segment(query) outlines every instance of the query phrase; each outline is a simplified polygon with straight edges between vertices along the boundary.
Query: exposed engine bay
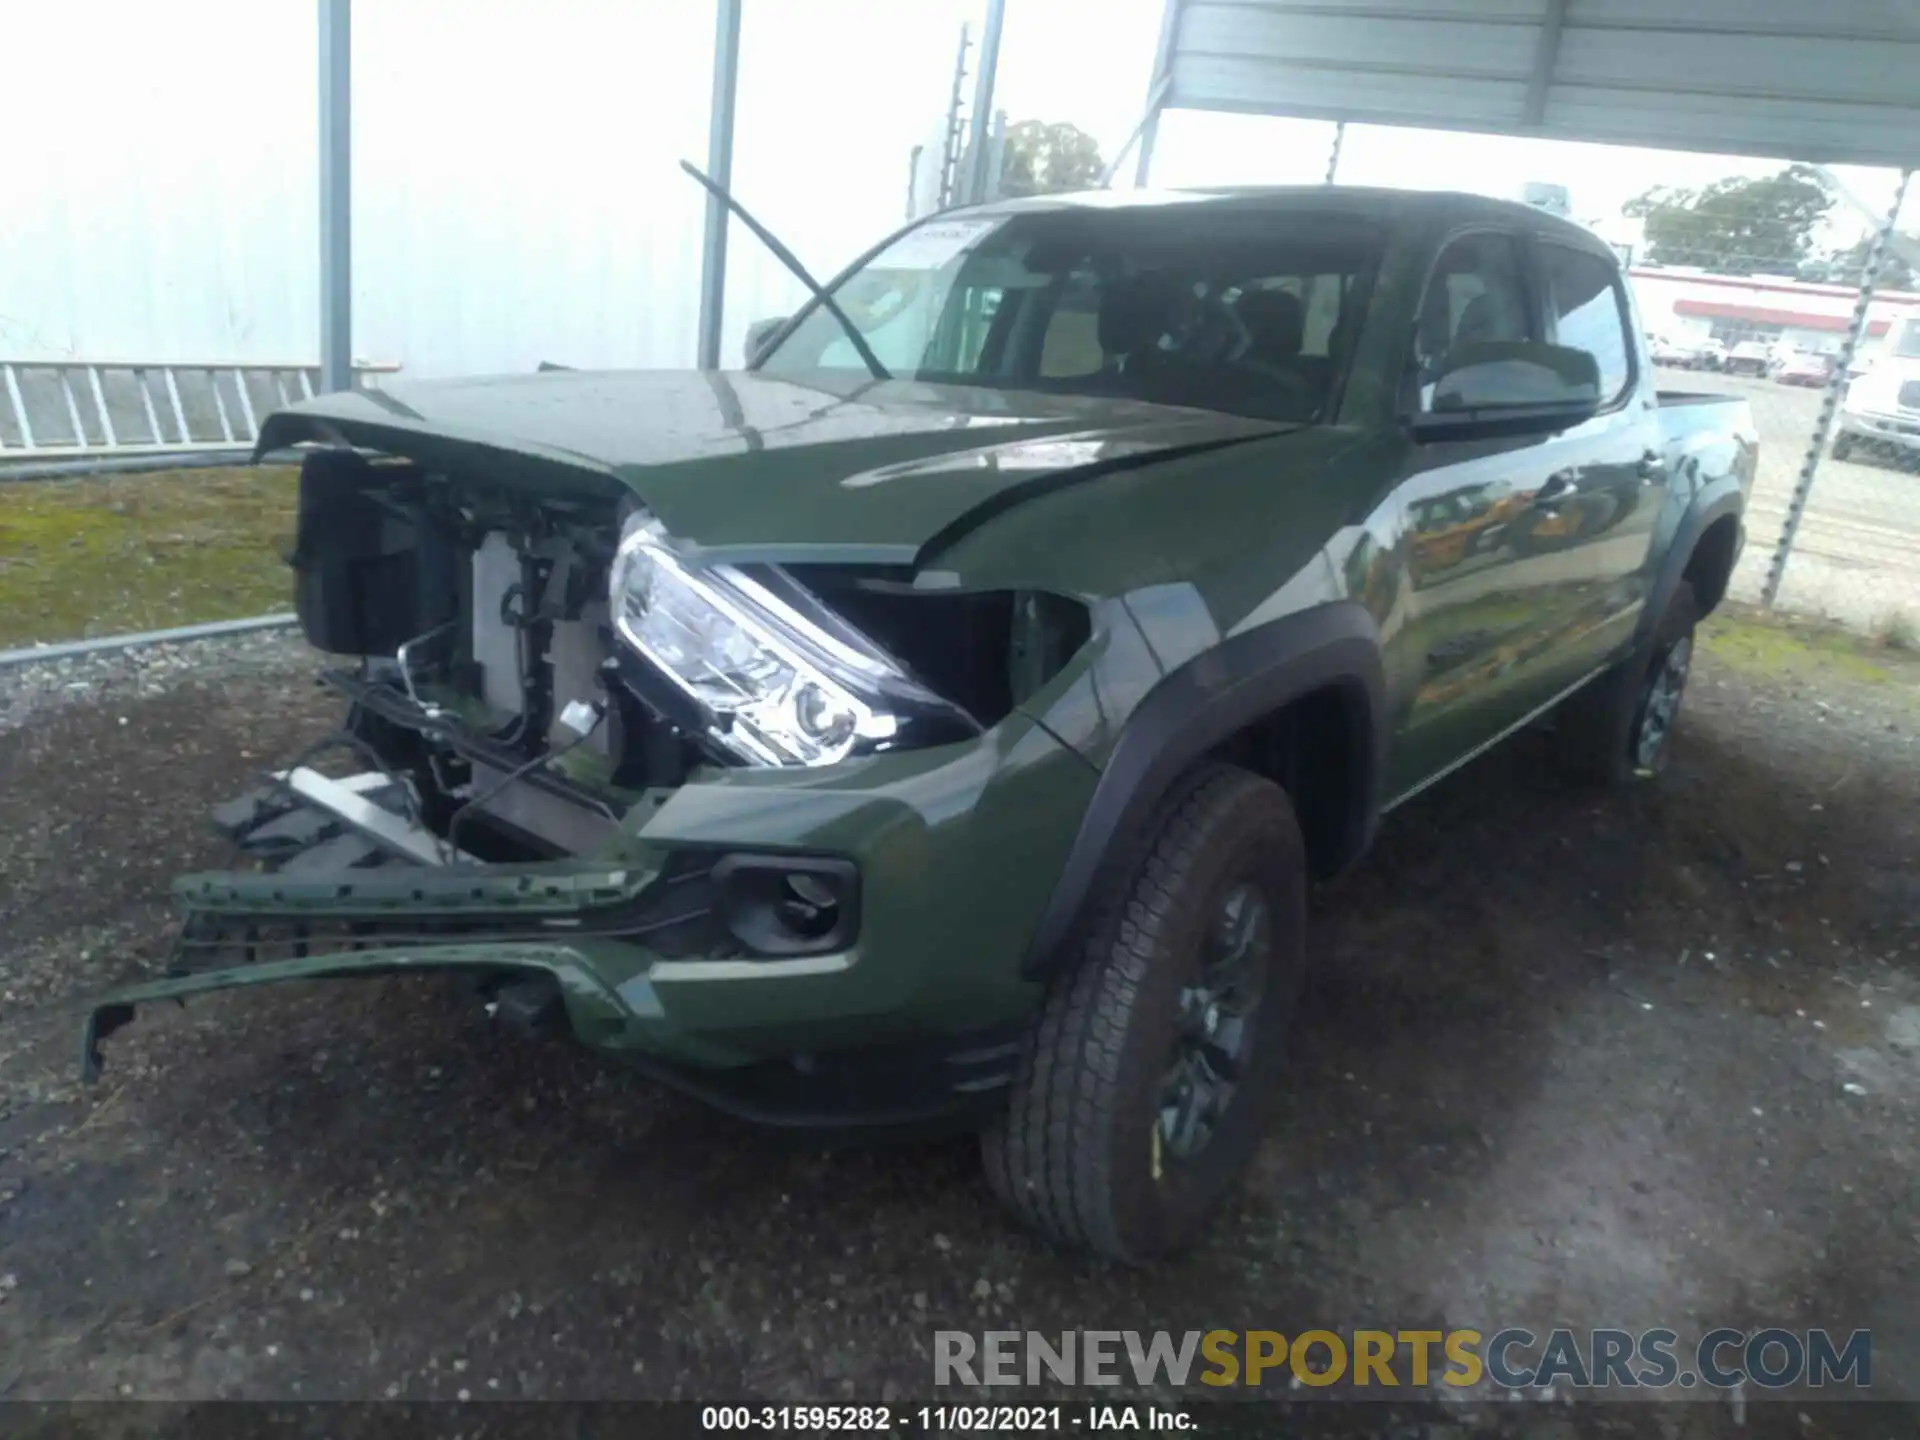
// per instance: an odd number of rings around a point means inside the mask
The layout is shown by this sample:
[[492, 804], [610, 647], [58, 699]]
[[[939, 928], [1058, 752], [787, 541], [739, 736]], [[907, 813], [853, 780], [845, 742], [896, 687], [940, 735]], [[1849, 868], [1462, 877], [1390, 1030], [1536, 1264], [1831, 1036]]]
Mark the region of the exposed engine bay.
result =
[[344, 741], [405, 789], [416, 821], [461, 858], [504, 862], [592, 852], [612, 837], [630, 806], [709, 765], [805, 766], [965, 739], [993, 726], [1061, 669], [1089, 636], [1085, 605], [1044, 591], [926, 589], [907, 566], [705, 565], [683, 556], [635, 498], [442, 474], [421, 464], [340, 449], [310, 453], [302, 468], [294, 564], [298, 618], [312, 646], [359, 662], [322, 675], [351, 705]]

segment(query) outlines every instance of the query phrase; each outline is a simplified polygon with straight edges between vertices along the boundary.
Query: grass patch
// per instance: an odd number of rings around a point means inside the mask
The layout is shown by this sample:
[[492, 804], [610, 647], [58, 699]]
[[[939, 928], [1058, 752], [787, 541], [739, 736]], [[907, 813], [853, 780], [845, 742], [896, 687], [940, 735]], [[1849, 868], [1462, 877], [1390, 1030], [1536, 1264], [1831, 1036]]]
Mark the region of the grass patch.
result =
[[1864, 636], [1834, 624], [1790, 616], [1729, 602], [1701, 625], [1700, 642], [1706, 650], [1734, 668], [1753, 674], [1776, 676], [1812, 676], [1835, 673], [1873, 684], [1897, 679], [1920, 680], [1920, 660], [1881, 637]]
[[281, 557], [294, 529], [297, 467], [215, 468], [0, 484], [0, 649], [259, 615], [291, 608], [291, 574]]

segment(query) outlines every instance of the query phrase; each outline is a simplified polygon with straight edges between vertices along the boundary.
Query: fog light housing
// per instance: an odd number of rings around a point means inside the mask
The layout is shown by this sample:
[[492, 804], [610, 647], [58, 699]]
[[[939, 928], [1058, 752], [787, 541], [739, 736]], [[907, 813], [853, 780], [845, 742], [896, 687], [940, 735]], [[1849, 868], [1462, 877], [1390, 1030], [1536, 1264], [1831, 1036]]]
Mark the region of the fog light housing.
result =
[[717, 916], [731, 936], [754, 957], [785, 958], [832, 953], [849, 948], [858, 936], [860, 898], [859, 869], [849, 860], [825, 857], [732, 854], [721, 859], [712, 870]]

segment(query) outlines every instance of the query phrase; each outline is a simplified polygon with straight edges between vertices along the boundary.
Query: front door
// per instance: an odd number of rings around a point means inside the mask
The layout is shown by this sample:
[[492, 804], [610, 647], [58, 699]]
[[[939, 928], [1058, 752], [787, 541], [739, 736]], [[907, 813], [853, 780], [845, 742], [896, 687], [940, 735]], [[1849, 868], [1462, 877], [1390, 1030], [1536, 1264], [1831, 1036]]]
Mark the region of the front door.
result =
[[[1388, 795], [1399, 798], [1517, 722], [1546, 700], [1550, 681], [1540, 662], [1549, 639], [1562, 623], [1565, 593], [1555, 588], [1556, 566], [1525, 562], [1514, 546], [1515, 527], [1527, 524], [1561, 463], [1537, 437], [1408, 443], [1398, 488], [1401, 544], [1410, 588], [1406, 624], [1388, 640], [1389, 682], [1398, 717]], [[1483, 229], [1454, 237], [1440, 252], [1421, 303], [1409, 363], [1407, 405], [1424, 408], [1451, 349], [1466, 341], [1541, 341], [1544, 320], [1528, 275], [1528, 249], [1517, 234]]]

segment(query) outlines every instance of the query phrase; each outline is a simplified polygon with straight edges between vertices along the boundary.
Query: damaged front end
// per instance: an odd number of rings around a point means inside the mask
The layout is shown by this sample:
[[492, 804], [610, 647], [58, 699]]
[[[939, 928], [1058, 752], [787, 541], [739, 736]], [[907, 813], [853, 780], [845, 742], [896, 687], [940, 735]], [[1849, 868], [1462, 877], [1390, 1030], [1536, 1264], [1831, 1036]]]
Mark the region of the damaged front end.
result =
[[[344, 725], [213, 817], [250, 868], [180, 878], [173, 889], [184, 916], [164, 976], [101, 1001], [85, 1029], [85, 1069], [98, 1072], [101, 1042], [149, 1001], [285, 980], [443, 970], [468, 973], [496, 1017], [619, 1053], [679, 1084], [708, 1071], [734, 1076], [713, 1099], [748, 1113], [790, 1110], [794, 1078], [821, 1074], [820, 1053], [903, 1046], [932, 1030], [948, 1042], [889, 1088], [916, 1113], [1001, 1084], [1012, 1057], [1008, 1025], [1025, 994], [1012, 970], [1024, 918], [1045, 896], [996, 874], [1012, 857], [970, 863], [945, 896], [928, 883], [928, 865], [964, 853], [957, 829], [1008, 769], [1051, 777], [1034, 790], [1061, 845], [1090, 785], [1090, 767], [1034, 725], [1003, 725], [1088, 639], [1085, 607], [1052, 594], [920, 588], [907, 565], [705, 565], [686, 557], [636, 496], [588, 470], [500, 461], [468, 470], [339, 448], [313, 452], [303, 464], [294, 565], [297, 613], [309, 644], [344, 660], [320, 676], [343, 700]], [[912, 927], [993, 892], [1012, 897], [1004, 972], [959, 982], [940, 973], [941, 946], [913, 954]], [[868, 899], [877, 882], [891, 898], [875, 912]]]

